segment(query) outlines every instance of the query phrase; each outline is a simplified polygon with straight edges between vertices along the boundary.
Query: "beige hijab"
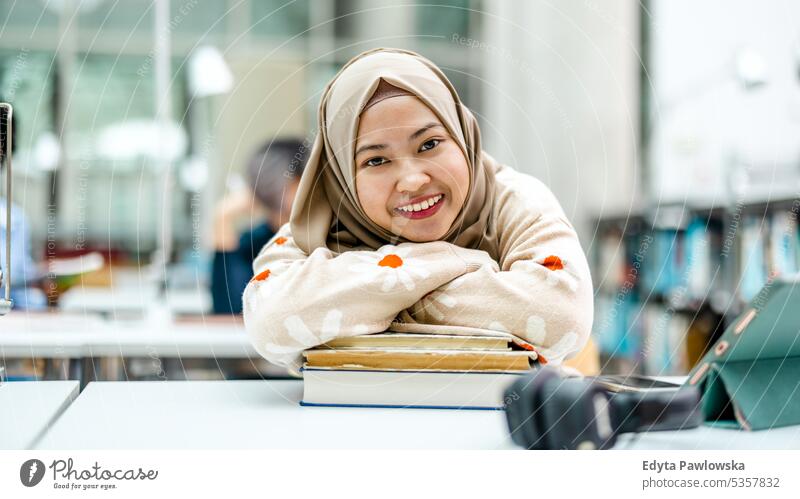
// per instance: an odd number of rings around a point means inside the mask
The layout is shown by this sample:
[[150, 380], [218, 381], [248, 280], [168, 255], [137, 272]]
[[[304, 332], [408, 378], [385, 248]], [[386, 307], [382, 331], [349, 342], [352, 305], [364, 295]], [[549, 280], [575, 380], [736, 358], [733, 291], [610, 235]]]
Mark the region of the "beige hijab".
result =
[[325, 88], [319, 108], [319, 130], [293, 204], [290, 222], [293, 237], [300, 248], [309, 254], [319, 247], [326, 247], [337, 253], [353, 250], [377, 249], [386, 244], [397, 244], [409, 241], [392, 233], [372, 222], [362, 209], [356, 194], [354, 150], [360, 115], [382, 80], [397, 88], [413, 93], [434, 112], [463, 151], [470, 169], [470, 187], [463, 206], [452, 226], [442, 239], [462, 247], [482, 249], [498, 259], [497, 237], [493, 211], [495, 173], [499, 165], [481, 150], [479, 126], [473, 115], [460, 99], [451, 83], [437, 66], [427, 59], [413, 52], [396, 49], [375, 49], [360, 54], [347, 63]]

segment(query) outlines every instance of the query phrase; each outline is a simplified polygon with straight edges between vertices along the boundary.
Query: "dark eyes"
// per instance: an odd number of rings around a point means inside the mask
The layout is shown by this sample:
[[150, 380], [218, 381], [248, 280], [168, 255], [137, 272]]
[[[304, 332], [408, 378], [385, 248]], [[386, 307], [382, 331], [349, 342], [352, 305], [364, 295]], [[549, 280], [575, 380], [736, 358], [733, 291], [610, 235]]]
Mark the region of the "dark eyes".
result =
[[[443, 140], [434, 138], [426, 141], [420, 147], [419, 152], [424, 152], [432, 149], [438, 146]], [[363, 163], [363, 166], [372, 167], [376, 167], [388, 162], [387, 158], [381, 157], [376, 157], [368, 160]]]
[[436, 147], [441, 141], [440, 139], [431, 139], [422, 144], [421, 148], [420, 146], [420, 151], [424, 151], [432, 149]]
[[375, 158], [373, 158], [368, 160], [363, 164], [366, 166], [370, 166], [370, 167], [382, 165], [385, 161], [385, 158], [379, 157]]

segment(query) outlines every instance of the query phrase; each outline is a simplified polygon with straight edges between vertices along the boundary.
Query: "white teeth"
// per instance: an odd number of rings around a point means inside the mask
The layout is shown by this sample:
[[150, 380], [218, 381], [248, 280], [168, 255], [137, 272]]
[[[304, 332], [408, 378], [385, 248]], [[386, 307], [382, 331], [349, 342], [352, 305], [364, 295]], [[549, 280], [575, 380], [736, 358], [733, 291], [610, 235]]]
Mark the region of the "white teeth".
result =
[[442, 195], [438, 195], [430, 199], [422, 202], [411, 205], [405, 206], [398, 209], [407, 212], [414, 212], [423, 210], [427, 209], [437, 203], [442, 197]]

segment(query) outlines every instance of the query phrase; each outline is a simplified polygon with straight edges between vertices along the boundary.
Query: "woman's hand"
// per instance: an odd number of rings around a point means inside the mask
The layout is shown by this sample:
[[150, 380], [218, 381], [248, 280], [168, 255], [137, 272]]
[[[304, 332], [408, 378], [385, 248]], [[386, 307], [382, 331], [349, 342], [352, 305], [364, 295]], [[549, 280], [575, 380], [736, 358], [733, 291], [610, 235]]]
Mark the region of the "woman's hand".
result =
[[238, 221], [246, 217], [264, 218], [264, 210], [255, 198], [250, 188], [227, 194], [217, 205], [214, 215], [214, 248], [218, 251], [232, 251], [238, 249], [239, 237], [237, 229]]

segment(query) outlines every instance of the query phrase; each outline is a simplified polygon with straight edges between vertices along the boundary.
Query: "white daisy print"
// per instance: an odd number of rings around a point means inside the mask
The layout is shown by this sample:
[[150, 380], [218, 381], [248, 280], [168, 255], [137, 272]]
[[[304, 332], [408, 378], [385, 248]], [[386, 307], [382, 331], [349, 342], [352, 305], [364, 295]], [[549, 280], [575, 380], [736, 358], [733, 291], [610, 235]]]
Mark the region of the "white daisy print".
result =
[[463, 279], [457, 278], [446, 285], [441, 287], [426, 295], [420, 301], [420, 307], [422, 311], [426, 312], [436, 320], [441, 321], [445, 319], [444, 309], [452, 309], [458, 303], [454, 296], [447, 292], [460, 287], [465, 283]]
[[[539, 345], [543, 344], [546, 338], [546, 325], [544, 319], [536, 315], [530, 315], [526, 324], [526, 331], [524, 338], [530, 343], [534, 345]], [[487, 326], [491, 330], [508, 333], [512, 333], [510, 329], [502, 323], [498, 321], [494, 321]]]
[[[541, 347], [539, 350], [542, 356], [549, 360], [558, 359], [562, 358], [573, 350], [577, 342], [578, 336], [575, 332], [569, 331], [562, 336], [556, 343], [547, 348]], [[546, 321], [541, 317], [536, 315], [531, 315], [528, 319], [526, 327], [526, 339], [533, 344], [538, 346], [545, 344], [547, 337]]]
[[[558, 340], [555, 344], [548, 348], [540, 347], [547, 341], [547, 329], [545, 320], [541, 317], [537, 315], [532, 315], [528, 317], [524, 338], [530, 343], [535, 346], [539, 354], [546, 360], [557, 359], [561, 358], [573, 350], [579, 336], [572, 331], [568, 332]], [[511, 332], [505, 325], [498, 321], [495, 321], [489, 324], [489, 329], [499, 331], [510, 333]]]
[[489, 324], [488, 329], [495, 331], [503, 332], [508, 333], [510, 334], [511, 332], [505, 325], [498, 321], [494, 321]]
[[411, 248], [407, 247], [402, 249], [392, 245], [386, 245], [371, 253], [357, 255], [362, 262], [349, 267], [350, 271], [362, 274], [366, 282], [381, 282], [381, 291], [388, 292], [394, 289], [400, 282], [406, 290], [411, 291], [415, 289], [414, 277], [422, 279], [429, 277], [431, 273], [420, 263], [407, 257]]
[[246, 289], [245, 293], [246, 305], [250, 311], [258, 309], [259, 303], [264, 303], [272, 299], [271, 295], [272, 295], [275, 287], [275, 283], [274, 279], [263, 279], [257, 280], [254, 278], [252, 284]]
[[[305, 348], [312, 347], [327, 342], [341, 335], [341, 326], [342, 312], [336, 308], [328, 312], [324, 317], [321, 329], [317, 332], [313, 332], [298, 315], [293, 315], [286, 318], [284, 322], [288, 335]], [[356, 334], [367, 334], [367, 328], [364, 324], [355, 326]]]
[[546, 331], [546, 323], [542, 317], [535, 315], [530, 315], [526, 325], [526, 337], [528, 341], [535, 345], [541, 345], [545, 342], [547, 334]]
[[558, 359], [562, 358], [574, 350], [576, 344], [578, 339], [578, 334], [572, 331], [569, 331], [562, 336], [555, 344], [548, 348], [542, 348], [542, 354], [549, 359]]
[[[276, 331], [270, 330], [271, 341], [266, 343], [265, 348], [271, 352], [278, 354], [290, 354], [325, 343], [341, 335], [342, 327], [342, 311], [334, 309], [325, 314], [320, 330], [316, 332], [306, 325], [299, 315], [291, 315], [283, 321], [283, 326], [290, 337], [301, 346], [288, 346], [276, 336]], [[355, 325], [355, 334], [365, 334], [369, 332], [367, 326], [363, 324]]]

